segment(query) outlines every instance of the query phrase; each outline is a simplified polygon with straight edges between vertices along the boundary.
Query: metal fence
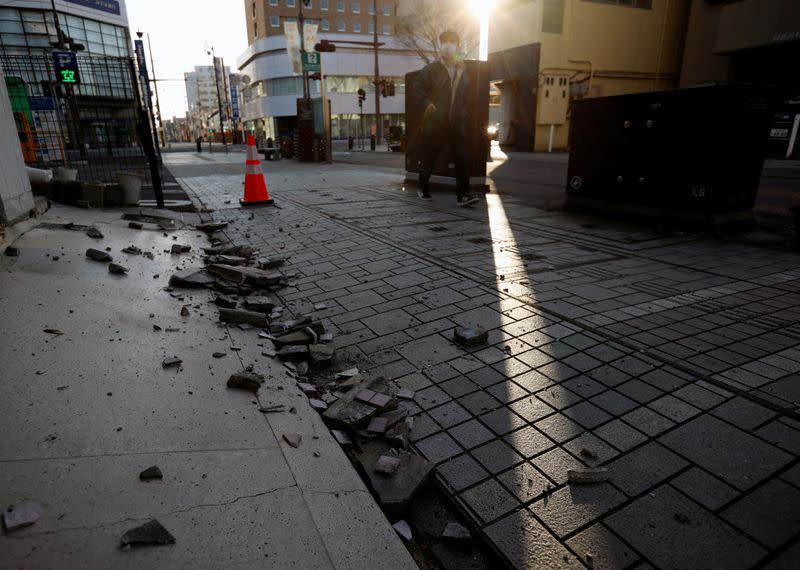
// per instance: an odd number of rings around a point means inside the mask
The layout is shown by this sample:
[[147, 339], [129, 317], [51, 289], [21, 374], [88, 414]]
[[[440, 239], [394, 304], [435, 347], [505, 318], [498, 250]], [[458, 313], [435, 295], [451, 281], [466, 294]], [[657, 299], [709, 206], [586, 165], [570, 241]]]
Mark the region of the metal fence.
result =
[[40, 55], [9, 55], [0, 53], [0, 58], [25, 162], [31, 166], [42, 168], [63, 167], [77, 171], [77, 179], [85, 181], [117, 182], [118, 172], [133, 171], [146, 176], [146, 184], [151, 183], [148, 163], [137, 133], [140, 105], [135, 67], [132, 59], [78, 54], [80, 84], [74, 85], [58, 84], [51, 56], [46, 52]]

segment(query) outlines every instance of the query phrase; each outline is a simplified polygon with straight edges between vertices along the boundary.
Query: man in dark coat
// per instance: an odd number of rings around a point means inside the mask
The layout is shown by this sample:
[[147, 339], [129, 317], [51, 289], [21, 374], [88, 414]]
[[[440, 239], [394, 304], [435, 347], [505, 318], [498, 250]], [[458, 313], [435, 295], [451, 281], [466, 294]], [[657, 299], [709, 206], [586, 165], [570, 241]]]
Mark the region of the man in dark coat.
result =
[[445, 31], [440, 35], [441, 55], [439, 59], [429, 64], [421, 70], [415, 90], [415, 94], [424, 109], [422, 121], [421, 140], [421, 168], [418, 195], [425, 200], [430, 200], [429, 182], [434, 164], [441, 151], [448, 149], [455, 165], [457, 188], [457, 202], [460, 207], [474, 204], [478, 200], [469, 194], [469, 165], [467, 133], [468, 111], [466, 104], [470, 81], [463, 62], [458, 60], [460, 41], [459, 35], [452, 31]]

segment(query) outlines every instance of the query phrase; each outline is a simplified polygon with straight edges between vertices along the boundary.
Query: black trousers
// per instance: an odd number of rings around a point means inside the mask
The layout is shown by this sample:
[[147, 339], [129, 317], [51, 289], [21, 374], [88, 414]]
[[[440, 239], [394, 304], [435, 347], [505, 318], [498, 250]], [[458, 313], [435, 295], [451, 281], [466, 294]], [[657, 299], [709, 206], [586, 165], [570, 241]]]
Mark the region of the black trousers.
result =
[[455, 163], [457, 190], [457, 196], [460, 197], [469, 193], [469, 163], [468, 144], [466, 138], [461, 135], [457, 129], [448, 128], [424, 134], [422, 140], [421, 157], [421, 171], [419, 177], [419, 186], [422, 191], [427, 193], [430, 189], [429, 182], [435, 163], [442, 152]]

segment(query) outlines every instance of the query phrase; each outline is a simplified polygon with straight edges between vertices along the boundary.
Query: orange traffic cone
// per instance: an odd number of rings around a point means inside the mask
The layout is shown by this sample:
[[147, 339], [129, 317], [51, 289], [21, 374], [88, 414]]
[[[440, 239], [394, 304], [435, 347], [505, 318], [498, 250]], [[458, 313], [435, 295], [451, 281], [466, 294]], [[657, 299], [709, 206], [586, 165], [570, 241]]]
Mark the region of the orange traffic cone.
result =
[[275, 201], [270, 198], [257, 155], [255, 140], [253, 136], [249, 136], [247, 143], [247, 154], [244, 196], [240, 201], [241, 206], [262, 205], [272, 205]]

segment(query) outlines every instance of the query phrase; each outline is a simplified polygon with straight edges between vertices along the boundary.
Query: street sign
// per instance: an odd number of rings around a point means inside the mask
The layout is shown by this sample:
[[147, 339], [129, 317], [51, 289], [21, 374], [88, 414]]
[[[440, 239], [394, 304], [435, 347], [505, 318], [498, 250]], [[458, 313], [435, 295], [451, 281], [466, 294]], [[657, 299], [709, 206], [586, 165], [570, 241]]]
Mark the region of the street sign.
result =
[[307, 72], [317, 72], [321, 71], [321, 67], [320, 56], [318, 52], [304, 52], [302, 55], [303, 70]]
[[66, 51], [55, 51], [51, 52], [58, 83], [76, 85], [80, 83], [80, 79], [77, 56], [76, 52]]

